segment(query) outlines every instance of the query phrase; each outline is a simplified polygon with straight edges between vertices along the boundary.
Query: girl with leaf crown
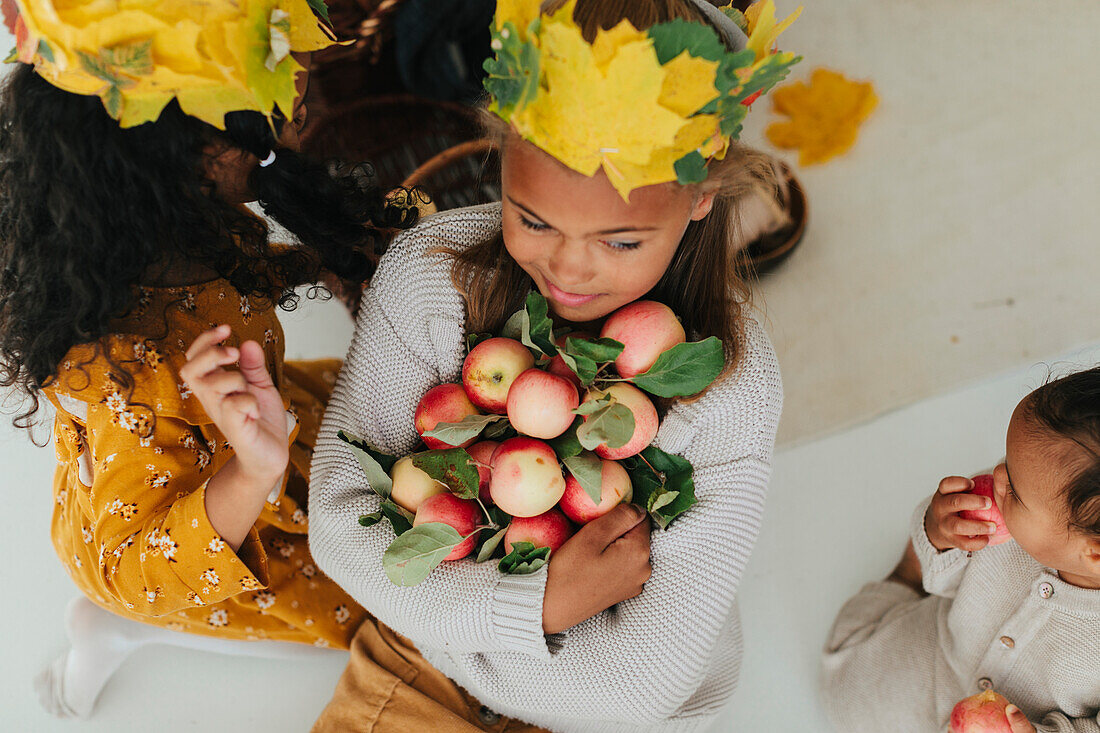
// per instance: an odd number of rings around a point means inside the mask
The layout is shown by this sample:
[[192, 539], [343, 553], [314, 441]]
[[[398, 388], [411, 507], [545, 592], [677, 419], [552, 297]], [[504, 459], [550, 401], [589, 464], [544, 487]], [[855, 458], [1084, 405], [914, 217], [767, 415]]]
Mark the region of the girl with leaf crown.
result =
[[[436, 214], [394, 240], [363, 300], [354, 339], [322, 424], [311, 474], [311, 547], [319, 565], [378, 618], [360, 627], [348, 669], [314, 731], [524, 729], [524, 723], [557, 731], [695, 730], [708, 726], [735, 687], [741, 652], [736, 590], [761, 522], [782, 393], [774, 352], [748, 305], [748, 289], [737, 273], [737, 197], [751, 186], [768, 185], [764, 157], [736, 143], [748, 102], [782, 78], [797, 57], [774, 51], [774, 38], [790, 21], [778, 23], [770, 0], [741, 13], [699, 0], [501, 0], [497, 6], [488, 79], [490, 127], [501, 145], [503, 202]], [[494, 563], [444, 562], [416, 587], [396, 587], [383, 569], [383, 555], [394, 533], [358, 525], [359, 516], [377, 512], [381, 504], [339, 431], [360, 436], [383, 453], [406, 456], [418, 443], [413, 414], [422, 395], [436, 384], [459, 381], [467, 335], [500, 331], [533, 290], [546, 298], [554, 326], [593, 331], [614, 311], [638, 299], [659, 300], [678, 314], [690, 339], [719, 338], [719, 378], [699, 397], [667, 403], [655, 445], [692, 463], [697, 502], [669, 528], [652, 532], [645, 512], [626, 503], [584, 526], [534, 574], [501, 574]]]
[[[359, 169], [333, 170], [297, 153], [310, 52], [332, 44], [322, 0], [252, 0], [248, 2], [55, 4], [20, 0], [2, 5], [18, 44], [0, 104], [0, 385], [19, 389], [31, 403], [15, 424], [28, 427], [44, 399], [53, 407], [57, 466], [52, 540], [66, 570], [86, 597], [71, 604], [67, 620], [73, 648], [36, 680], [44, 703], [56, 715], [88, 715], [103, 684], [128, 654], [143, 643], [183, 644], [222, 651], [288, 657], [315, 650], [286, 642], [346, 648], [364, 611], [314, 567], [306, 540], [308, 464], [320, 416], [339, 362], [287, 363], [276, 307], [294, 308], [296, 286], [315, 283], [324, 272], [358, 284], [369, 276], [381, 228], [410, 225], [416, 213], [390, 203]], [[266, 224], [242, 205], [258, 199], [264, 210], [298, 237], [301, 247], [270, 245]]]

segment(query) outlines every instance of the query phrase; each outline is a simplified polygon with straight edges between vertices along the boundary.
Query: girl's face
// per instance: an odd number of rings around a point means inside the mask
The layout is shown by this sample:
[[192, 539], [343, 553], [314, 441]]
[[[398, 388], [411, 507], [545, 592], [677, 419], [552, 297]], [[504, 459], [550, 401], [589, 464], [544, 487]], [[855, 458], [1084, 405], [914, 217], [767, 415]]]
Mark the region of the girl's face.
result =
[[1009, 531], [1020, 547], [1042, 565], [1057, 570], [1065, 582], [1087, 588], [1100, 588], [1100, 539], [1088, 536], [1069, 525], [1064, 489], [1082, 467], [1083, 457], [1080, 448], [1073, 443], [1035, 427], [1026, 414], [1025, 401], [1018, 405], [1010, 421], [1006, 442], [1006, 460], [994, 469], [994, 492]]
[[505, 143], [502, 156], [503, 238], [508, 253], [531, 277], [557, 317], [576, 325], [597, 322], [613, 311], [643, 296], [657, 284], [672, 260], [689, 222], [707, 216], [714, 197], [674, 183], [649, 186], [634, 190], [625, 203], [601, 171], [591, 178], [572, 171], [532, 144], [511, 133]]

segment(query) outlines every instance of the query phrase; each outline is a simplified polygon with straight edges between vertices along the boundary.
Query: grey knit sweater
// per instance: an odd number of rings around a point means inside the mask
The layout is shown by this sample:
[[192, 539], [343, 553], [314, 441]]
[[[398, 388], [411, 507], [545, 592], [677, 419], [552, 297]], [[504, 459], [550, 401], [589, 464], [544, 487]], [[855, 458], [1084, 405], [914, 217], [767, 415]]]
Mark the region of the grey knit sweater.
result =
[[429, 251], [440, 246], [461, 248], [494, 236], [500, 229], [499, 204], [460, 210], [432, 216], [394, 241], [364, 297], [353, 341], [324, 419], [314, 455], [309, 502], [311, 549], [318, 565], [385, 624], [412, 640], [427, 660], [496, 712], [557, 731], [693, 731], [708, 724], [735, 688], [743, 643], [734, 596], [760, 527], [782, 394], [779, 372], [771, 344], [756, 321], [749, 320], [737, 370], [695, 402], [673, 406], [664, 420], [655, 442], [666, 451], [683, 455], [694, 465], [698, 503], [665, 531], [654, 531], [651, 547], [652, 575], [642, 594], [557, 635], [545, 636], [540, 628], [546, 571], [524, 576], [502, 576], [494, 563], [446, 562], [415, 588], [393, 586], [383, 571], [381, 557], [394, 535], [386, 526], [360, 527], [356, 518], [379, 507], [354, 457], [335, 435], [344, 428], [391, 454], [408, 454], [418, 444], [412, 418], [419, 398], [434, 384], [459, 381], [464, 352], [464, 303], [451, 282], [449, 258]]
[[837, 619], [823, 662], [823, 689], [826, 706], [837, 730], [846, 733], [933, 733], [946, 730], [951, 708], [961, 699], [992, 687], [1024, 711], [1040, 733], [1100, 733], [1100, 591], [1074, 587], [1034, 560], [1013, 541], [969, 554], [957, 549], [940, 552], [929, 542], [923, 525], [929, 498], [912, 514], [911, 537], [922, 566], [924, 588], [932, 595], [922, 598], [905, 586], [891, 582], [871, 583], [847, 603]]

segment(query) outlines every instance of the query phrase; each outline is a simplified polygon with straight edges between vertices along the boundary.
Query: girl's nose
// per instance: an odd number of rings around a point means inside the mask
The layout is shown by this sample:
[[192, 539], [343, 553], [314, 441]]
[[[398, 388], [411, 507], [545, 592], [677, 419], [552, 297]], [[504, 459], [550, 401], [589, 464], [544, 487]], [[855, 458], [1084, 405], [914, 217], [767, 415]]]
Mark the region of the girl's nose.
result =
[[550, 253], [548, 265], [549, 270], [555, 281], [556, 286], [568, 292], [585, 292], [573, 288], [582, 288], [592, 279], [594, 272], [592, 257], [586, 242], [563, 238], [555, 249]]

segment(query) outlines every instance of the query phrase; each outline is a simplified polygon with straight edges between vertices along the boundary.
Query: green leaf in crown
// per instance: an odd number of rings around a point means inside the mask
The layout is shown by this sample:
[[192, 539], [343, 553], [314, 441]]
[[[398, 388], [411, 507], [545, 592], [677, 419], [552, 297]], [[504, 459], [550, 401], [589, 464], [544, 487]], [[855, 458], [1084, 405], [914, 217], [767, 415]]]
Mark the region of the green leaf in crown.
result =
[[[515, 25], [509, 21], [498, 31], [492, 31], [491, 46], [497, 54], [485, 61], [483, 66], [487, 74], [483, 87], [492, 95], [491, 110], [506, 120], [517, 110], [534, 100], [538, 92], [540, 69], [540, 59], [539, 50], [532, 41], [521, 41]], [[528, 37], [533, 37], [537, 32], [538, 19], [531, 26]]]

